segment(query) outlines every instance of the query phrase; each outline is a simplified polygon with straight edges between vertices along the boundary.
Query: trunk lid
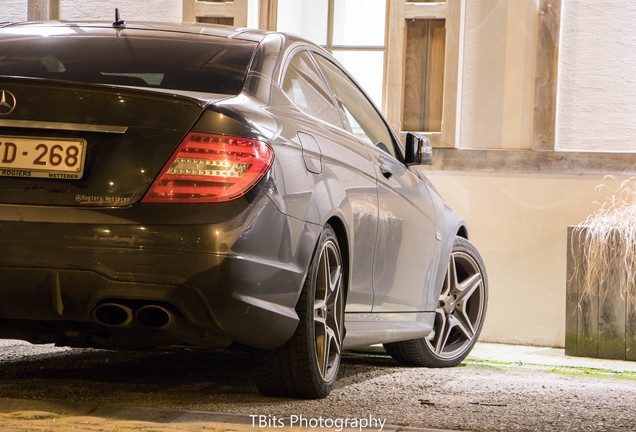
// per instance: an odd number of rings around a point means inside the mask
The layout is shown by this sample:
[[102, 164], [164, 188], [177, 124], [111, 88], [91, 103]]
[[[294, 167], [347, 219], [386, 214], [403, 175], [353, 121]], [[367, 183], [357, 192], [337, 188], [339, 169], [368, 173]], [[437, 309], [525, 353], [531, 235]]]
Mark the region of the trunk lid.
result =
[[1, 77], [0, 85], [0, 203], [75, 206], [125, 206], [139, 201], [175, 150], [210, 103], [231, 97], [227, 95], [204, 94], [184, 91], [170, 91], [99, 84], [89, 84], [43, 79]]

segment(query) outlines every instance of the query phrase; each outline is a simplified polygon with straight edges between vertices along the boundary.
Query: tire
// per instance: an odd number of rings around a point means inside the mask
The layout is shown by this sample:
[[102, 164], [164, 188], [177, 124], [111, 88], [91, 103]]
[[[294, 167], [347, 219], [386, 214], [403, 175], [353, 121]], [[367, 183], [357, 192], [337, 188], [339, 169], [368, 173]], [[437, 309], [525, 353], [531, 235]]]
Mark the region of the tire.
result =
[[344, 305], [345, 283], [343, 260], [337, 238], [332, 228], [327, 224], [320, 235], [296, 310], [299, 317], [299, 325], [291, 339], [280, 348], [260, 353], [255, 375], [257, 387], [262, 394], [269, 396], [315, 399], [325, 397], [331, 392], [339, 370], [344, 332]]
[[456, 237], [453, 247], [435, 315], [434, 329], [428, 337], [398, 342], [384, 344], [385, 349], [393, 358], [406, 365], [432, 367], [438, 368], [455, 366], [461, 363], [471, 351], [478, 338], [483, 326], [487, 307], [488, 291], [487, 276], [482, 258], [474, 245], [462, 237]]

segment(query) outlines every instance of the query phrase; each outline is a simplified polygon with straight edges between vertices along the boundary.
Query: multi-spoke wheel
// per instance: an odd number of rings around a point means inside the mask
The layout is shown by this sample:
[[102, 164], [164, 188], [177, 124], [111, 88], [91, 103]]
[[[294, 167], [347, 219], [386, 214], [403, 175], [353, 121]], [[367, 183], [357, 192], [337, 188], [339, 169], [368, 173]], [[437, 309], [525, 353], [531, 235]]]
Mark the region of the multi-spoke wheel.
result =
[[266, 395], [310, 398], [319, 398], [327, 396], [333, 387], [340, 364], [344, 331], [344, 299], [345, 283], [343, 261], [337, 238], [332, 228], [328, 224], [323, 230], [314, 255], [297, 308], [297, 312], [300, 320], [298, 328], [290, 341], [280, 348], [263, 353], [256, 374], [257, 385], [260, 391]]
[[329, 239], [323, 246], [319, 260], [313, 306], [314, 336], [316, 351], [316, 360], [321, 376], [326, 383], [332, 381], [337, 373], [340, 362], [344, 315], [342, 284], [342, 260], [337, 242], [333, 239]]
[[476, 248], [464, 238], [456, 237], [436, 311], [433, 330], [428, 337], [400, 342], [384, 344], [387, 352], [399, 361], [411, 365], [434, 367], [446, 367], [458, 365], [468, 354], [476, 342], [484, 322], [487, 303], [487, 279], [482, 258]]

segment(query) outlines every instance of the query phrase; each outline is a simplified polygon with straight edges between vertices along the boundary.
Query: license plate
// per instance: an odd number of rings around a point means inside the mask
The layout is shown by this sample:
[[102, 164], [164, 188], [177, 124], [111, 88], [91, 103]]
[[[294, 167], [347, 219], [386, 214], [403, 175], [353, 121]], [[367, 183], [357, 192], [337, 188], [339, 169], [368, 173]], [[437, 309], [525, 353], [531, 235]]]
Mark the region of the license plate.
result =
[[38, 138], [0, 136], [0, 176], [49, 178], [62, 179], [79, 179], [83, 176], [86, 144], [86, 140], [80, 139]]

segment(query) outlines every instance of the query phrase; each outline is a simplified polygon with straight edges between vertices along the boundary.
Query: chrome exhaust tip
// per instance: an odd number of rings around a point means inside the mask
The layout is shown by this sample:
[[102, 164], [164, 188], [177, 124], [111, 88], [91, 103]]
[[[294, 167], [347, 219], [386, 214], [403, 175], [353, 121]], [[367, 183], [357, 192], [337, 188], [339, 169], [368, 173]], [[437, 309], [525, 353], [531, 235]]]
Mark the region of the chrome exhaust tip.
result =
[[113, 327], [124, 327], [130, 324], [133, 319], [133, 312], [129, 307], [115, 303], [104, 303], [97, 306], [94, 310], [93, 314], [96, 321], [103, 325]]
[[163, 329], [169, 326], [173, 323], [174, 319], [173, 313], [165, 307], [157, 305], [145, 305], [138, 309], [135, 314], [135, 317], [138, 323], [146, 327], [154, 329]]

